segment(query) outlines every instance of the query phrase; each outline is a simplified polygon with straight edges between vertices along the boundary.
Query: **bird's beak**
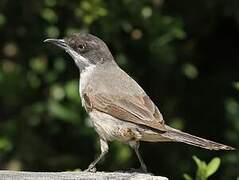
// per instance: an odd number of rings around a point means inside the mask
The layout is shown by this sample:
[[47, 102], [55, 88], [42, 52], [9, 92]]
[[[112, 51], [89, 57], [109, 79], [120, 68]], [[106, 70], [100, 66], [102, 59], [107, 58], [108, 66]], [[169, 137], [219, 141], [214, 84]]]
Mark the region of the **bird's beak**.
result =
[[82, 69], [82, 67], [86, 66], [87, 65], [88, 67], [89, 61], [90, 60], [88, 60], [75, 51], [66, 43], [64, 39], [47, 39], [45, 40], [44, 41], [44, 42], [48, 42], [53, 44], [65, 50], [73, 59], [79, 68]]
[[53, 44], [61, 48], [66, 50], [66, 49], [70, 48], [69, 47], [64, 40], [65, 39], [48, 39], [44, 40], [44, 42], [48, 42]]

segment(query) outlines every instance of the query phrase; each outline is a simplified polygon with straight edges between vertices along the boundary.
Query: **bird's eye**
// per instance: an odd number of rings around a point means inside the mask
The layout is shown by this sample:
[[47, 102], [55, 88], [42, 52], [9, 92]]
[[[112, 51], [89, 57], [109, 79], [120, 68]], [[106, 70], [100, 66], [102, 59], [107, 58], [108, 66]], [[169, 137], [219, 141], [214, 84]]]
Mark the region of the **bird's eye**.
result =
[[85, 48], [86, 47], [82, 44], [81, 43], [78, 47], [79, 50], [84, 50]]

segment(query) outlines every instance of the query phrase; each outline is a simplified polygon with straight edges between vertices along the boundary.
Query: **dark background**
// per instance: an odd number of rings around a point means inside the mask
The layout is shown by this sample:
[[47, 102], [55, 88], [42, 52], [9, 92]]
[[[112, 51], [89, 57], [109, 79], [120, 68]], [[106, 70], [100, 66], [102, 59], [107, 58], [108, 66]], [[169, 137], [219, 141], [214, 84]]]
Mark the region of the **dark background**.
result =
[[[187, 132], [206, 138], [234, 146], [239, 148], [239, 0], [203, 0], [197, 1], [183, 0], [179, 1], [147, 0], [120, 0], [116, 1], [92, 0], [38, 0], [0, 0], [0, 169], [39, 171], [59, 171], [81, 169], [85, 169], [99, 152], [99, 145], [97, 135], [88, 122], [88, 117], [82, 107], [78, 93], [78, 70], [69, 56], [61, 50], [43, 43], [45, 38], [61, 38], [74, 32], [89, 32], [103, 39], [108, 45], [120, 66], [135, 79], [145, 90], [162, 112], [167, 123], [172, 126]], [[192, 175], [195, 171], [195, 166], [191, 156], [195, 155], [208, 162], [212, 157], [219, 156], [223, 162], [218, 171], [211, 179], [218, 179], [222, 180], [235, 179], [239, 174], [239, 152], [214, 152], [186, 145], [173, 143], [146, 143], [142, 142], [140, 150], [150, 172], [159, 175], [167, 176], [171, 179], [183, 179], [182, 174], [186, 172]], [[113, 142], [110, 146], [110, 151], [105, 160], [98, 165], [98, 170], [113, 171], [139, 167], [137, 157], [129, 147], [118, 142]]]

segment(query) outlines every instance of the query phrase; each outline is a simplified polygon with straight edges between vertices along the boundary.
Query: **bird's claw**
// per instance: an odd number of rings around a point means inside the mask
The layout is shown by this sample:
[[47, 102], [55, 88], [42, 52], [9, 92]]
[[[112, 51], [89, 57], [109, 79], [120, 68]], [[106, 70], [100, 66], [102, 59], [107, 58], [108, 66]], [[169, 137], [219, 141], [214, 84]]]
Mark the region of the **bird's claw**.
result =
[[85, 170], [83, 171], [86, 172], [90, 172], [95, 173], [97, 170], [95, 166], [88, 165], [90, 166]]

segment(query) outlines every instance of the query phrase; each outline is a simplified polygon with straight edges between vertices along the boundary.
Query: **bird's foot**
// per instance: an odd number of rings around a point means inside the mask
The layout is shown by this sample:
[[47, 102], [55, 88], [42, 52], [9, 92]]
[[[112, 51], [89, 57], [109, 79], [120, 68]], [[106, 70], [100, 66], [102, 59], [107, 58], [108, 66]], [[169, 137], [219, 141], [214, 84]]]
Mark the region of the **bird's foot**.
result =
[[97, 170], [95, 166], [91, 165], [89, 165], [89, 167], [85, 170], [83, 171], [86, 172], [90, 172], [95, 173]]
[[145, 173], [148, 173], [147, 168], [145, 164], [141, 164], [140, 170]]

